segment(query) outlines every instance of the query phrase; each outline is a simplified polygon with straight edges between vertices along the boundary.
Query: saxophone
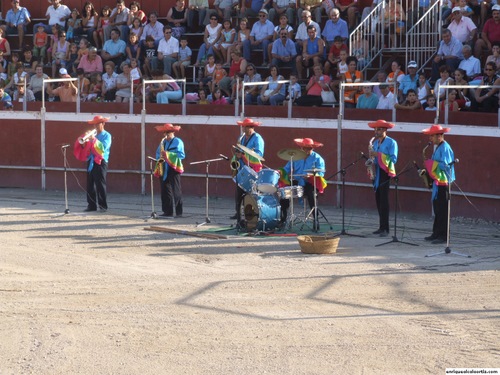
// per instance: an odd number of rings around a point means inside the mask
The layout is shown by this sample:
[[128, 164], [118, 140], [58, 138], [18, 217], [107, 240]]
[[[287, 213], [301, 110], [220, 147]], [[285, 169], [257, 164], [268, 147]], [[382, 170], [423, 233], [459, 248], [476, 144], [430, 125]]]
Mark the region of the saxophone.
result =
[[[425, 168], [419, 168], [418, 164], [414, 161], [414, 166], [416, 167], [419, 177], [421, 177], [426, 188], [431, 189], [433, 184], [433, 181], [428, 172]], [[422, 156], [424, 163], [426, 159], [426, 157], [425, 153], [427, 148], [432, 145], [432, 142], [428, 142], [422, 151]]]
[[[367, 173], [371, 181], [375, 180], [375, 169], [374, 158], [368, 158], [365, 163], [365, 167], [367, 168]], [[374, 150], [373, 148], [373, 144], [375, 140], [375, 136], [374, 138], [373, 136], [369, 142], [368, 149], [369, 154]]]
[[163, 177], [164, 173], [164, 166], [165, 160], [162, 156], [165, 150], [164, 147], [164, 142], [167, 137], [163, 137], [161, 141], [160, 146], [160, 150], [161, 150], [160, 154], [160, 158], [157, 160], [153, 174], [154, 174], [154, 176], [159, 178]]

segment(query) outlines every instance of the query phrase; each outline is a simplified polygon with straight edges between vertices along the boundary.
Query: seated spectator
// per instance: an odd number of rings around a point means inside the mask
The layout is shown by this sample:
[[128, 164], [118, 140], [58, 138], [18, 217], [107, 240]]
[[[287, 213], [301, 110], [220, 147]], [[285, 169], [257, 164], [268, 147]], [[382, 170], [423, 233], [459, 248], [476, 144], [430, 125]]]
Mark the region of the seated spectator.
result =
[[207, 98], [206, 91], [203, 89], [199, 89], [198, 91], [198, 95], [199, 99], [197, 103], [198, 104], [210, 104], [210, 103]]
[[[36, 101], [42, 101], [43, 81], [49, 79], [49, 76], [44, 73], [42, 64], [38, 64], [35, 68], [35, 73], [30, 79], [28, 87], [33, 93]], [[46, 98], [48, 100], [47, 92], [45, 92]], [[45, 88], [47, 88], [47, 83], [45, 83]]]
[[97, 28], [98, 40], [99, 38], [99, 43], [96, 43], [96, 47], [103, 46], [105, 42], [104, 30], [110, 23], [110, 19], [111, 9], [110, 7], [106, 5], [101, 10], [101, 14]]
[[271, 56], [272, 51], [272, 47], [275, 41], [280, 39], [280, 34], [281, 30], [285, 30], [288, 34], [288, 38], [293, 39], [293, 31], [294, 31], [293, 27], [288, 24], [288, 17], [284, 14], [280, 16], [278, 25], [274, 27], [274, 29], [272, 41], [268, 46], [268, 55]]
[[[468, 88], [459, 88], [461, 89], [456, 89], [457, 93], [457, 102], [460, 108], [460, 109], [464, 109], [468, 106], [470, 106], [470, 100], [468, 96]], [[454, 74], [454, 81], [455, 85], [459, 85], [461, 86], [465, 85], [469, 85], [466, 72], [462, 69], [458, 68]]]
[[[77, 96], [77, 92], [78, 90], [73, 81], [64, 81], [61, 85], [54, 89], [52, 88], [52, 84], [47, 85], [47, 90], [49, 95], [59, 97], [60, 102], [76, 102], [78, 97]], [[72, 78], [67, 74], [63, 74], [60, 78]]]
[[452, 21], [448, 26], [448, 30], [452, 31], [452, 35], [458, 39], [462, 44], [466, 44], [472, 47], [474, 44], [477, 34], [477, 28], [473, 21], [469, 17], [465, 17], [462, 15], [461, 8], [457, 6], [452, 9]]
[[85, 78], [85, 73], [82, 68], [78, 68], [76, 71], [78, 80], [77, 82], [79, 86], [79, 93], [81, 101], [85, 101], [90, 91], [90, 81], [86, 76]]
[[417, 94], [418, 99], [420, 100], [421, 104], [423, 104], [426, 102], [427, 98], [432, 92], [432, 88], [431, 88], [427, 79], [424, 73], [420, 73], [418, 77]]
[[359, 96], [356, 104], [356, 108], [361, 109], [376, 109], [378, 104], [379, 100], [377, 95], [373, 93], [372, 88], [372, 86], [363, 86], [362, 91], [363, 89], [363, 93]]
[[137, 35], [134, 33], [130, 33], [129, 36], [129, 40], [126, 46], [125, 52], [126, 54], [126, 61], [129, 62], [133, 59], [140, 60], [141, 49]]
[[141, 56], [139, 60], [143, 70], [145, 76], [151, 77], [152, 62], [157, 56], [157, 47], [155, 47], [155, 41], [153, 36], [148, 36], [145, 43], [144, 48], [141, 48]]
[[289, 37], [289, 33], [284, 29], [282, 29], [279, 35], [279, 39], [274, 41], [272, 45], [271, 55], [272, 59], [272, 65], [279, 67], [288, 67], [292, 68], [292, 71], [295, 72], [296, 68], [295, 60], [297, 55], [295, 44]]
[[284, 77], [279, 74], [278, 66], [273, 65], [269, 68], [270, 73], [269, 77], [265, 80], [270, 83], [262, 87], [260, 94], [257, 99], [258, 105], [273, 105], [271, 106], [281, 105], [285, 98], [286, 90], [286, 85], [282, 83], [278, 83], [278, 81], [283, 81]]
[[221, 90], [218, 88], [217, 88], [213, 91], [212, 95], [212, 99], [211, 104], [218, 105], [225, 105], [229, 104], [226, 99], [222, 94]]
[[336, 7], [330, 11], [329, 15], [329, 19], [326, 23], [322, 35], [326, 42], [327, 48], [330, 50], [336, 39], [341, 38], [341, 44], [347, 42], [349, 35], [348, 30], [348, 26], [346, 21], [340, 18], [340, 12]]
[[[62, 4], [62, 0], [51, 0], [52, 5], [48, 7], [45, 15], [48, 20], [48, 25], [45, 25], [45, 31], [49, 34], [52, 30], [52, 26], [58, 25], [61, 30], [64, 30], [66, 21], [70, 18], [71, 11], [66, 5]], [[34, 26], [37, 27], [37, 25]]]
[[222, 60], [221, 62], [220, 60], [216, 62], [215, 68], [212, 74], [211, 87], [211, 92], [213, 93], [216, 87], [218, 87], [222, 79], [227, 76], [227, 71], [223, 68], [222, 64]]
[[[387, 78], [387, 73], [384, 71], [380, 71], [376, 74], [375, 79], [376, 77], [376, 82], [381, 83], [385, 83]], [[380, 86], [378, 85], [373, 87], [373, 91], [379, 98], [383, 95], [382, 94], [380, 90]]]
[[231, 64], [228, 75], [224, 78], [223, 78], [219, 84], [219, 86], [226, 96], [234, 100], [235, 93], [233, 88], [235, 87], [237, 78], [236, 75], [240, 74], [241, 79], [246, 72], [247, 65], [247, 61], [242, 57], [240, 51], [235, 50], [231, 54], [232, 63]]
[[115, 28], [111, 32], [111, 39], [107, 40], [104, 44], [103, 48], [101, 52], [101, 56], [103, 63], [111, 61], [116, 65], [114, 66], [119, 66], [125, 60], [126, 44], [123, 40], [120, 39], [120, 30]]
[[274, 24], [277, 14], [281, 18], [282, 15], [286, 15], [288, 23], [293, 24], [294, 22], [294, 15], [295, 11], [296, 1], [292, 0], [273, 0], [271, 7], [269, 10], [269, 20]]
[[323, 103], [321, 93], [323, 90], [328, 91], [330, 90], [329, 86], [330, 80], [330, 76], [323, 74], [323, 68], [320, 64], [313, 66], [314, 75], [310, 78], [308, 83], [305, 88], [306, 94], [299, 97], [295, 102], [299, 106], [321, 106]]
[[448, 93], [448, 97], [441, 101], [440, 106], [440, 111], [445, 112], [446, 108], [447, 107], [448, 107], [448, 111], [459, 111], [460, 109], [459, 105], [457, 101], [457, 91], [454, 89], [450, 89]]
[[[173, 100], [178, 101], [182, 99], [182, 91], [180, 86], [175, 82], [169, 82], [167, 83], [160, 83], [160, 90], [156, 96], [156, 102], [159, 104], [167, 104]], [[155, 77], [155, 79], [174, 80], [174, 78], [167, 74], [163, 74], [163, 77]]]
[[402, 104], [396, 103], [394, 107], [397, 109], [404, 110], [412, 110], [421, 109], [421, 104], [418, 98], [416, 91], [413, 89], [409, 89], [407, 92], [406, 98], [403, 102]]
[[101, 95], [104, 99], [104, 101], [109, 102], [114, 102], [116, 93], [116, 84], [118, 75], [115, 71], [115, 67], [114, 62], [110, 61], [104, 64], [105, 73], [102, 76], [102, 90]]
[[36, 33], [33, 37], [33, 49], [32, 53], [36, 60], [44, 64], [46, 60], [47, 52], [47, 47], [49, 40], [48, 34], [46, 33], [43, 25], [39, 25]]
[[435, 82], [439, 77], [439, 68], [445, 64], [450, 70], [454, 71], [459, 66], [460, 62], [463, 58], [462, 50], [463, 46], [461, 42], [456, 38], [454, 37], [449, 29], [444, 29], [442, 32], [442, 39], [439, 46], [436, 56], [432, 63], [432, 70], [431, 81]]
[[[30, 14], [27, 8], [21, 6], [19, 0], [11, 0], [12, 8], [6, 12], [5, 20], [6, 26], [1, 26], [0, 39], [0, 51], [4, 52], [5, 57], [10, 55], [10, 49], [9, 42], [2, 38], [6, 31], [8, 35], [17, 34], [18, 36], [18, 46], [21, 47], [24, 43], [24, 36], [26, 32], [26, 27], [31, 21]], [[8, 46], [8, 51], [6, 50]]]
[[18, 90], [14, 91], [13, 100], [15, 102], [31, 102], [35, 101], [35, 97], [33, 93], [30, 89], [25, 86], [25, 82], [24, 79], [22, 79], [18, 81], [17, 85], [17, 89]]
[[322, 65], [324, 60], [325, 48], [324, 42], [321, 38], [317, 36], [316, 32], [316, 28], [312, 25], [307, 27], [309, 38], [303, 42], [302, 52], [302, 56], [297, 56], [296, 61], [296, 67], [299, 79], [302, 79], [303, 73], [303, 68], [307, 68], [311, 66]]
[[83, 35], [85, 35], [87, 40], [93, 41], [95, 46], [99, 48], [99, 39], [98, 35], [97, 30], [99, 23], [99, 16], [94, 6], [90, 1], [86, 1], [82, 10], [82, 31]]
[[480, 58], [484, 49], [491, 53], [492, 45], [496, 43], [500, 43], [500, 5], [497, 4], [492, 6], [492, 17], [485, 22], [484, 26], [481, 31], [481, 38], [477, 39], [475, 43], [474, 49], [474, 53], [475, 57]]
[[[498, 88], [477, 88], [474, 95], [471, 96], [471, 111], [478, 112], [485, 112], [496, 113], [498, 110]], [[487, 86], [493, 86], [500, 85], [500, 77], [497, 73], [497, 66], [492, 62], [488, 62], [485, 67], [483, 77], [480, 85]]]
[[79, 13], [78, 9], [74, 8], [71, 12], [70, 17], [67, 22], [67, 28], [66, 32], [67, 36], [67, 39], [73, 41], [75, 37], [81, 35], [83, 31], [82, 24], [82, 20]]
[[[353, 56], [349, 56], [347, 59], [348, 70], [341, 78], [342, 81], [346, 83], [359, 83], [363, 81], [363, 77], [361, 72], [357, 68], [357, 59]], [[361, 94], [362, 90], [362, 86], [347, 86], [344, 91], [344, 100], [346, 108], [355, 108], [358, 98]]]
[[301, 19], [304, 21], [299, 24], [297, 31], [295, 36], [296, 48], [298, 54], [302, 53], [303, 42], [309, 38], [307, 28], [311, 25], [315, 26], [317, 36], [321, 38], [321, 29], [319, 24], [311, 20], [311, 12], [307, 10], [302, 12]]
[[140, 19], [136, 17], [137, 18], [134, 18], [131, 25], [130, 24], [130, 28], [129, 37], [131, 33], [132, 34], [135, 34], [137, 37], [138, 43], [141, 44], [140, 39], [142, 35], [144, 27], [142, 25]]
[[115, 100], [117, 103], [124, 102], [130, 102], [132, 95], [132, 81], [130, 73], [131, 68], [129, 63], [123, 62], [121, 65], [120, 70], [122, 73], [117, 76], [116, 81], [116, 87], [117, 89], [115, 95]]
[[69, 48], [68, 59], [66, 63], [66, 68], [67, 70], [70, 74], [71, 75], [76, 72], [77, 66], [76, 62], [78, 58], [78, 47], [76, 43], [70, 43]]
[[148, 22], [148, 18], [143, 10], [141, 10], [140, 3], [137, 1], [132, 1], [129, 6], [129, 13], [128, 17], [127, 24], [132, 31], [133, 28], [133, 24], [135, 19], [139, 19], [140, 24], [141, 26], [145, 26]]
[[14, 73], [11, 79], [8, 84], [4, 87], [4, 91], [8, 93], [11, 97], [12, 96], [17, 87], [16, 86], [18, 82], [22, 79], [26, 79], [27, 74], [24, 70], [24, 66], [22, 62], [17, 62], [16, 65], [16, 73]]
[[266, 9], [261, 9], [259, 12], [259, 21], [253, 24], [252, 30], [250, 34], [250, 39], [243, 41], [243, 55], [246, 60], [250, 60], [251, 56], [251, 50], [258, 48], [262, 48], [263, 52], [263, 65], [265, 66], [269, 63], [270, 59], [268, 55], [268, 46], [272, 39], [274, 32], [274, 25], [267, 19], [268, 13]]
[[198, 81], [199, 83], [199, 88], [201, 89], [205, 85], [209, 86], [208, 87], [210, 93], [211, 89], [212, 85], [211, 85], [213, 78], [213, 72], [214, 74], [216, 68], [215, 57], [212, 55], [208, 55], [207, 60], [207, 62], [203, 68], [203, 72], [200, 72]]
[[33, 58], [32, 49], [28, 46], [27, 46], [23, 48], [23, 57], [21, 61], [23, 64], [25, 72], [29, 74], [29, 75], [34, 74], [35, 70], [35, 67], [38, 63], [34, 57]]
[[408, 64], [407, 68], [408, 74], [405, 75], [400, 82], [398, 93], [400, 96], [399, 101], [401, 102], [405, 99], [408, 92], [411, 89], [416, 91], [417, 89], [419, 79], [417, 74], [416, 74], [418, 66], [417, 62], [412, 60]]
[[[245, 86], [245, 97], [244, 95], [245, 104], [257, 104], [257, 98], [260, 94], [261, 86], [255, 85], [250, 86]], [[246, 73], [244, 76], [243, 81], [244, 83], [253, 82], [261, 82], [262, 79], [260, 74], [256, 72], [256, 67], [252, 64], [248, 64], [246, 67]]]
[[477, 76], [481, 74], [481, 61], [472, 55], [472, 48], [468, 45], [464, 45], [462, 49], [463, 58], [460, 62], [458, 68], [465, 70], [468, 76], [472, 79]]
[[282, 105], [288, 105], [289, 100], [290, 102], [291, 100], [293, 105], [297, 99], [301, 96], [301, 87], [298, 81], [297, 75], [292, 73], [291, 75], [290, 73], [290, 83], [288, 89], [288, 94], [285, 99], [285, 100]]
[[210, 15], [210, 23], [205, 27], [204, 36], [204, 43], [200, 46], [195, 66], [199, 66], [204, 62], [208, 55], [215, 55], [214, 46], [217, 46], [219, 44], [221, 35], [222, 28], [222, 24], [218, 23], [218, 19], [216, 15]]
[[250, 29], [247, 28], [248, 21], [246, 18], [242, 18], [239, 22], [239, 29], [237, 33], [237, 38], [234, 45], [228, 48], [228, 62], [230, 66], [231, 64], [231, 60], [232, 52], [237, 50], [240, 55], [242, 54], [243, 42], [249, 38], [250, 34]]
[[192, 52], [188, 45], [188, 41], [186, 36], [182, 36], [180, 40], [180, 45], [178, 59], [172, 66], [174, 76], [177, 78], [185, 78], [186, 76], [185, 70], [191, 63]]
[[70, 44], [66, 39], [66, 33], [62, 30], [59, 35], [59, 39], [58, 40], [53, 48], [52, 55], [52, 77], [54, 78], [56, 75], [56, 71], [62, 67], [66, 67], [66, 63], [68, 60], [70, 51], [69, 48]]
[[164, 27], [164, 38], [160, 42], [158, 46], [158, 54], [156, 58], [153, 58], [152, 65], [153, 71], [158, 69], [159, 62], [162, 62], [163, 66], [163, 70], [165, 74], [172, 75], [172, 64], [176, 62], [178, 57], [179, 49], [179, 41], [172, 36], [172, 28], [168, 25]]
[[116, 6], [111, 12], [109, 19], [109, 24], [104, 27], [104, 38], [105, 42], [111, 38], [111, 34], [113, 30], [117, 29], [119, 32], [118, 37], [124, 42], [128, 41], [129, 28], [127, 24], [130, 10], [126, 6], [124, 0], [116, 0]]
[[352, 56], [356, 57], [358, 61], [357, 70], [361, 70], [366, 67], [369, 63], [371, 58], [370, 55], [370, 47], [368, 42], [365, 36], [360, 33], [355, 33], [356, 38], [352, 42]]
[[97, 50], [95, 47], [91, 47], [87, 55], [83, 55], [77, 67], [83, 69], [86, 75], [89, 75], [95, 72], [102, 73], [103, 71], [103, 62], [101, 57], [97, 54]]
[[321, 20], [322, 2], [321, 0], [299, 0], [298, 5], [297, 17], [299, 21], [302, 17], [302, 14], [304, 10], [305, 10], [309, 11], [312, 16], [313, 11], [314, 13], [316, 23], [321, 24]]
[[430, 94], [426, 97], [426, 101], [422, 108], [427, 111], [437, 111], [436, 101], [436, 97], [432, 94]]
[[392, 62], [391, 66], [391, 70], [392, 70], [387, 77], [386, 82], [392, 85], [389, 85], [391, 92], [395, 93], [394, 92], [394, 85], [391, 84], [396, 82], [396, 86], [399, 88], [401, 82], [405, 76], [404, 72], [401, 69], [401, 65], [399, 61], [396, 60]]
[[87, 101], [96, 102], [101, 101], [101, 97], [103, 85], [102, 77], [100, 73], [96, 72], [95, 72], [90, 75], [89, 81], [90, 81], [89, 93], [85, 99], [85, 101]]
[[186, 32], [188, 13], [184, 0], [177, 0], [174, 7], [170, 8], [167, 14], [166, 18], [172, 28], [172, 36], [177, 39], [178, 39]]
[[4, 88], [1, 88], [0, 86], [0, 101], [3, 105], [3, 109], [12, 109], [13, 107], [12, 103], [12, 99], [10, 95], [6, 92], [5, 92]]
[[[209, 6], [208, 0], [188, 0], [188, 17], [187, 24], [189, 32], [194, 32], [199, 31], [204, 29], [205, 24], [205, 20]], [[196, 30], [194, 26], [195, 24], [195, 17], [198, 16], [198, 30]]]
[[343, 50], [348, 52], [348, 47], [344, 42], [342, 37], [338, 34], [334, 39], [333, 43], [331, 44], [325, 65], [325, 74], [330, 75], [330, 72], [334, 69], [336, 70], [337, 66], [340, 61], [340, 52]]
[[445, 88], [440, 87], [446, 85], [453, 85], [454, 83], [453, 79], [450, 76], [450, 71], [449, 71], [447, 66], [444, 66], [440, 67], [440, 79], [437, 80], [434, 87], [434, 94], [437, 98], [439, 102], [443, 100], [445, 96], [446, 93]]
[[487, 57], [486, 62], [493, 62], [498, 66], [500, 66], [500, 43], [494, 43], [491, 48], [492, 54]]
[[231, 25], [231, 20], [223, 20], [223, 27], [221, 31], [220, 43], [214, 47], [215, 51], [219, 58], [221, 58], [223, 62], [229, 64], [230, 56], [228, 55], [228, 51], [233, 45], [235, 43], [236, 33], [235, 29]]
[[152, 37], [154, 41], [154, 46], [157, 48], [160, 42], [164, 36], [164, 26], [161, 22], [157, 22], [158, 16], [157, 12], [149, 12], [149, 22], [144, 26], [143, 31], [141, 37], [141, 47], [143, 47], [146, 42], [148, 37]]
[[389, 86], [385, 84], [381, 84], [383, 85], [380, 85], [380, 91], [382, 95], [379, 97], [379, 101], [376, 109], [386, 109], [391, 110], [394, 108], [395, 102], [395, 98], [394, 94], [390, 91]]
[[4, 58], [3, 54], [4, 53], [0, 51], [0, 87], [3, 87], [8, 79], [7, 71], [8, 63], [6, 59]]

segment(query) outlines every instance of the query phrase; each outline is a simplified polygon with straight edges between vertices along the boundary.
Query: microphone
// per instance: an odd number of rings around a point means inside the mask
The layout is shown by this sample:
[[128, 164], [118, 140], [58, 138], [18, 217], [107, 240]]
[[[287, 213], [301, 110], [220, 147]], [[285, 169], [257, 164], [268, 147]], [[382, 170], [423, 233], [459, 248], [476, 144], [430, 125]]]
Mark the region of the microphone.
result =
[[360, 156], [366, 160], [368, 160], [368, 157], [363, 153], [365, 152], [360, 152]]
[[222, 154], [219, 154], [219, 156], [226, 160], [228, 160], [230, 159], [226, 156]]
[[65, 144], [61, 146], [61, 149], [64, 149], [70, 147], [70, 144]]
[[451, 165], [457, 164], [459, 163], [459, 159], [457, 158], [455, 159], [450, 163], [449, 162], [448, 166], [453, 166]]

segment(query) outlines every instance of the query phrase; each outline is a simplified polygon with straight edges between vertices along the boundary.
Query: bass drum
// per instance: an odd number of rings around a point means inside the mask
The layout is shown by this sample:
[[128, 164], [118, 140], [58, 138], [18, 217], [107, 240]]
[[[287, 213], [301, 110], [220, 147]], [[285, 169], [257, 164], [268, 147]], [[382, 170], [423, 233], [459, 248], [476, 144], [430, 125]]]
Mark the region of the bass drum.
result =
[[241, 209], [242, 213], [241, 217], [244, 225], [248, 231], [261, 230], [272, 230], [279, 225], [281, 213], [281, 207], [279, 203], [279, 199], [273, 195], [266, 195], [248, 194], [243, 197]]

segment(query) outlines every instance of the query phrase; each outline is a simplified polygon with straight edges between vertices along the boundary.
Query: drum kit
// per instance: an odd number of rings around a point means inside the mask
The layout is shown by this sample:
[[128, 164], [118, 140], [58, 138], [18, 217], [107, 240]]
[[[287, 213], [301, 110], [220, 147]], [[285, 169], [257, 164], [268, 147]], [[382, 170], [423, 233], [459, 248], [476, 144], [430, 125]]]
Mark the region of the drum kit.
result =
[[[294, 199], [303, 197], [303, 186], [288, 186], [279, 188], [278, 184], [280, 177], [280, 173], [276, 170], [265, 168], [258, 172], [256, 172], [248, 166], [243, 166], [238, 172], [236, 176], [236, 181], [239, 187], [246, 193], [242, 200], [241, 209], [241, 221], [240, 225], [245, 228], [249, 232], [274, 230], [280, 225], [281, 213], [280, 199], [290, 199], [290, 209], [284, 228], [289, 230], [299, 218], [294, 214], [293, 203]], [[304, 151], [297, 149], [287, 148], [279, 151], [277, 155], [280, 159], [291, 162], [299, 160], [305, 159], [307, 155]], [[236, 146], [246, 153], [261, 161], [265, 161], [265, 159], [250, 149], [240, 144]], [[293, 173], [290, 177], [291, 184], [293, 180]]]

